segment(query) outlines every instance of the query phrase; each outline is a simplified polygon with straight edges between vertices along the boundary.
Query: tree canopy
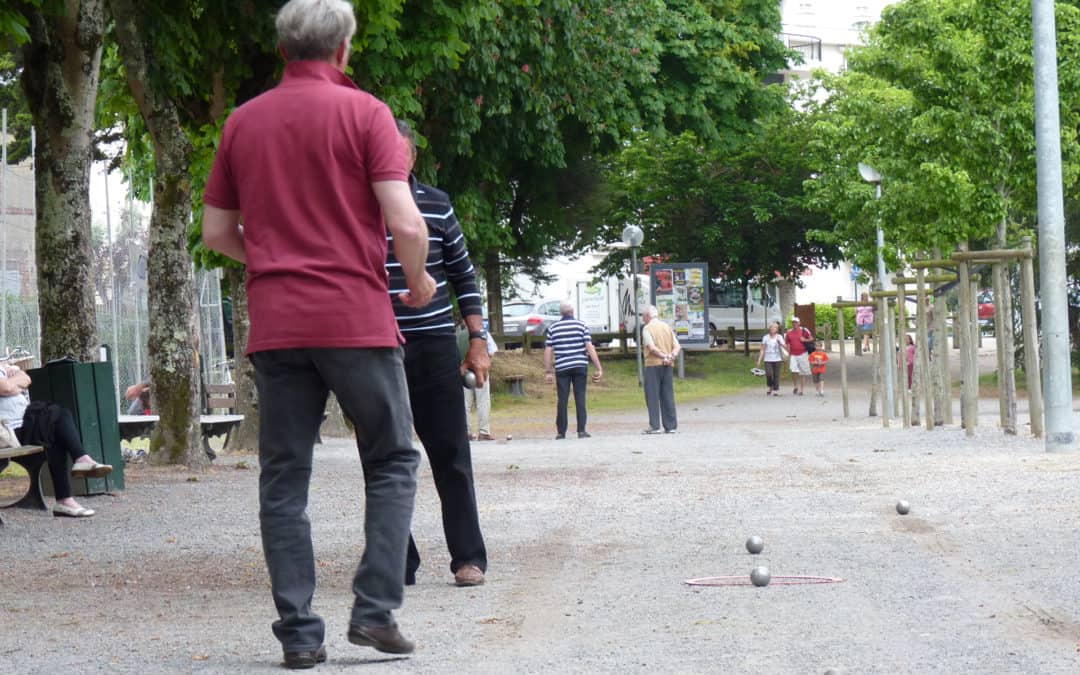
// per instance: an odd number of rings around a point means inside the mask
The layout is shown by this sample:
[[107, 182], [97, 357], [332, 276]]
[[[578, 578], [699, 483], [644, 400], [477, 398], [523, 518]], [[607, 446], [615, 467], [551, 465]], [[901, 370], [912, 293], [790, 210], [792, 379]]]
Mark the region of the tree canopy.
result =
[[[818, 206], [833, 215], [834, 227], [819, 231], [818, 236], [841, 245], [852, 259], [867, 267], [874, 254], [872, 231], [879, 217], [885, 231], [892, 267], [898, 264], [896, 252], [928, 251], [938, 246], [947, 251], [963, 240], [989, 242], [1003, 222], [1015, 227], [1030, 227], [1035, 218], [1034, 100], [1031, 3], [1024, 0], [908, 0], [885, 9], [881, 22], [869, 31], [866, 45], [849, 50], [847, 72], [819, 79], [820, 91], [804, 102], [814, 121], [815, 178], [809, 183]], [[1064, 176], [1067, 191], [1074, 191], [1080, 171], [1076, 139], [1080, 115], [1080, 13], [1074, 5], [1058, 3], [1057, 10]], [[873, 199], [873, 187], [859, 180], [857, 163], [868, 162], [883, 174], [883, 196], [879, 203]]]

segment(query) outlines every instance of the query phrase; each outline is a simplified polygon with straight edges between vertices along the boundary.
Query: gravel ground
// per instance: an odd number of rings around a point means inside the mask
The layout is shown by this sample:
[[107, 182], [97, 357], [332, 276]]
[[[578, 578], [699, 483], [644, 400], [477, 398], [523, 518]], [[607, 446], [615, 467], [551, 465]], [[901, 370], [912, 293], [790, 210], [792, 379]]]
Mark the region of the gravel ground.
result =
[[[472, 590], [452, 587], [431, 477], [424, 466], [414, 527], [425, 563], [397, 618], [419, 649], [410, 659], [394, 659], [348, 644], [345, 637], [351, 575], [362, 549], [362, 473], [350, 441], [330, 438], [318, 451], [310, 509], [321, 578], [315, 606], [327, 620], [330, 661], [318, 671], [341, 672], [361, 665], [366, 673], [548, 673], [552, 672], [779, 673], [1073, 673], [1080, 672], [1080, 582], [1073, 574], [1080, 545], [1080, 454], [1045, 454], [1041, 441], [1004, 436], [995, 428], [996, 401], [983, 400], [977, 436], [967, 439], [960, 429], [884, 429], [866, 414], [866, 391], [853, 393], [853, 419], [842, 420], [836, 387], [826, 396], [767, 398], [757, 392], [681, 406], [679, 434], [643, 437], [644, 413], [598, 416], [590, 422], [591, 439], [516, 438], [474, 446], [481, 515], [491, 557], [487, 585]], [[179, 469], [130, 466], [124, 494], [85, 499], [99, 514], [85, 521], [56, 519], [39, 512], [5, 510], [0, 544], [0, 671], [7, 673], [280, 672], [280, 650], [269, 629], [273, 611], [258, 537], [255, 458], [230, 455], [200, 476]], [[810, 586], [690, 587], [687, 578], [746, 574], [760, 561], [774, 574], [841, 577], [842, 583]], [[742, 545], [751, 533], [765, 537], [765, 552], [751, 557]], [[899, 497], [911, 501], [911, 515], [897, 516], [893, 506]], [[865, 382], [865, 357], [853, 369]]]

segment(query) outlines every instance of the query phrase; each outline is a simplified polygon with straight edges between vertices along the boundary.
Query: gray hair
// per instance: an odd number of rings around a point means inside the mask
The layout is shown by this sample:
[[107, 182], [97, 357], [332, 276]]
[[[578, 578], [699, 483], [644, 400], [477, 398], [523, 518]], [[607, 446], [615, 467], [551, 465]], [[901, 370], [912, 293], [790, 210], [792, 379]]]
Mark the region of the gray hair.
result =
[[560, 304], [559, 308], [561, 316], [573, 316], [574, 312], [574, 308], [572, 304], [568, 301], [563, 300]]
[[654, 318], [658, 318], [658, 308], [654, 305], [648, 305], [643, 309], [642, 314], [647, 315]]
[[290, 0], [277, 14], [275, 23], [280, 45], [289, 60], [324, 60], [333, 55], [343, 42], [350, 41], [356, 30], [356, 21], [352, 4], [346, 0]]

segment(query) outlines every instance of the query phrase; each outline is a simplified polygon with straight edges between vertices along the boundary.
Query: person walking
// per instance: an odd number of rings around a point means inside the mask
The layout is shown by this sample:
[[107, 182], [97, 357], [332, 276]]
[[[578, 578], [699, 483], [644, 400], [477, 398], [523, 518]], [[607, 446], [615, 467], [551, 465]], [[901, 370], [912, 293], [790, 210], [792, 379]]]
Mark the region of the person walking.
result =
[[[483, 327], [481, 298], [463, 234], [447, 193], [419, 182], [410, 174], [410, 185], [414, 199], [426, 223], [430, 245], [425, 269], [435, 279], [437, 290], [428, 306], [413, 308], [394, 296], [395, 290], [408, 287], [403, 268], [395, 255], [395, 241], [390, 238], [386, 268], [398, 326], [406, 338], [404, 362], [415, 429], [427, 455], [441, 504], [444, 534], [451, 557], [450, 568], [457, 586], [476, 586], [484, 583], [488, 557], [479, 522], [461, 376], [467, 369], [474, 372], [478, 387], [487, 384], [489, 367], [488, 336]], [[468, 346], [462, 360], [459, 355], [451, 297], [451, 289], [468, 330]], [[405, 585], [414, 585], [421, 560], [414, 538], [410, 533], [405, 571]], [[408, 147], [410, 173], [416, 160], [415, 135], [409, 124], [399, 119], [396, 127]]]
[[671, 327], [665, 322], [657, 319], [658, 312], [655, 306], [650, 305], [643, 311], [642, 345], [645, 351], [644, 366], [644, 391], [650, 424], [642, 433], [649, 434], [660, 433], [661, 421], [664, 433], [675, 433], [677, 426], [677, 414], [673, 386], [673, 371], [675, 360], [682, 349]]
[[[478, 429], [477, 434], [473, 435], [470, 430], [470, 440], [489, 441], [494, 441], [495, 437], [491, 434], [490, 423], [491, 397], [490, 392], [490, 377], [484, 379], [483, 387], [478, 384], [473, 388], [464, 388], [466, 423], [467, 430], [470, 429], [470, 419], [471, 411], [474, 406], [477, 412]], [[493, 357], [499, 350], [495, 341], [488, 332], [487, 339], [487, 349], [489, 357]]]
[[812, 375], [812, 380], [815, 385], [817, 396], [824, 396], [824, 377], [829, 359], [829, 355], [823, 349], [823, 343], [817, 342], [815, 350], [808, 355], [808, 359], [811, 367]]
[[568, 409], [569, 391], [573, 388], [576, 411], [577, 434], [579, 438], [587, 438], [591, 436], [586, 430], [587, 415], [586, 394], [589, 360], [596, 366], [593, 382], [600, 382], [603, 370], [588, 329], [584, 323], [574, 318], [573, 306], [564, 300], [560, 305], [561, 318], [549, 325], [545, 333], [545, 349], [544, 354], [545, 380], [549, 384], [557, 380], [557, 391], [556, 440], [564, 439], [568, 425]]
[[[872, 335], [874, 327], [874, 307], [870, 304], [862, 304], [856, 308], [856, 323], [859, 327], [863, 335], [863, 351], [867, 352], [871, 351], [872, 339]], [[860, 297], [860, 303], [871, 303], [869, 294], [864, 291]]]
[[913, 382], [913, 374], [916, 356], [916, 346], [912, 335], [908, 334], [905, 337], [905, 347], [904, 352], [906, 365], [907, 381], [907, 389], [911, 390]]
[[314, 445], [329, 392], [333, 392], [356, 431], [365, 484], [364, 530], [365, 548], [352, 583], [353, 601], [347, 636], [351, 643], [398, 655], [412, 652], [415, 645], [401, 634], [392, 614], [403, 602], [405, 558], [415, 496], [419, 454], [412, 444], [412, 419], [403, 364], [402, 337], [394, 317], [385, 266], [388, 233], [404, 272], [405, 288], [393, 289], [405, 306], [427, 307], [435, 292], [435, 281], [425, 272], [429, 232], [410, 191], [408, 155], [388, 106], [359, 88], [344, 74], [356, 25], [352, 4], [346, 0], [289, 0], [276, 15], [278, 47], [287, 62], [280, 85], [240, 105], [227, 120], [204, 194], [203, 240], [207, 246], [245, 264], [250, 326], [246, 351], [253, 364], [259, 402], [259, 519], [272, 596], [279, 616], [272, 626], [288, 668], [309, 668], [326, 659], [324, 620], [312, 609], [317, 572], [307, 509]]
[[792, 328], [785, 334], [785, 340], [790, 359], [789, 367], [791, 372], [793, 385], [793, 395], [803, 395], [805, 386], [805, 378], [811, 375], [811, 371], [808, 357], [809, 351], [805, 343], [814, 340], [811, 332], [801, 326], [801, 320], [795, 316], [792, 320]]
[[762, 343], [757, 362], [759, 368], [764, 364], [767, 387], [767, 395], [780, 396], [780, 373], [783, 359], [788, 357], [784, 336], [780, 334], [780, 328], [779, 323], [774, 321], [769, 324], [767, 333], [762, 337]]

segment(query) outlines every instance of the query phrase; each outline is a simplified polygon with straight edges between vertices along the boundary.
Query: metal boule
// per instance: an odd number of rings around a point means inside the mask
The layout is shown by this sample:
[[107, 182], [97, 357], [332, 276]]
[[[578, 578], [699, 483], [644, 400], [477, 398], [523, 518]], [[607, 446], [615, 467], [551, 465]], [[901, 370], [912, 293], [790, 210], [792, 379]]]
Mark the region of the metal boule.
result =
[[905, 515], [909, 513], [910, 509], [910, 505], [908, 501], [904, 500], [899, 500], [896, 505], [897, 512], [901, 515]]
[[754, 586], [761, 587], [767, 586], [771, 580], [771, 575], [767, 566], [757, 566], [751, 571], [750, 578]]
[[470, 389], [476, 389], [477, 384], [477, 380], [476, 375], [472, 370], [468, 370], [462, 375], [463, 383], [463, 387]]
[[748, 538], [745, 545], [749, 553], [753, 554], [757, 554], [761, 553], [764, 547], [764, 540], [759, 536], [754, 535]]
[[509, 441], [510, 441], [513, 439], [512, 435], [508, 434], [506, 436], [506, 440]]

